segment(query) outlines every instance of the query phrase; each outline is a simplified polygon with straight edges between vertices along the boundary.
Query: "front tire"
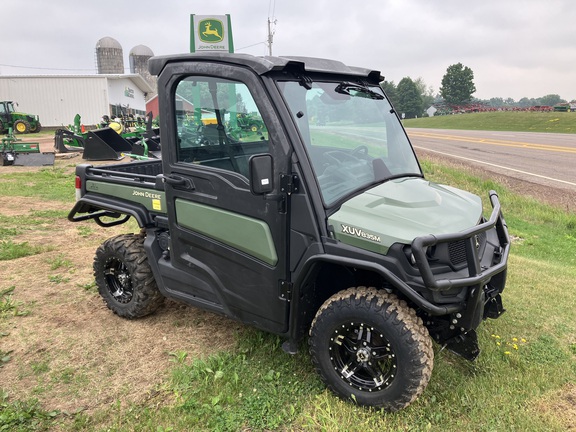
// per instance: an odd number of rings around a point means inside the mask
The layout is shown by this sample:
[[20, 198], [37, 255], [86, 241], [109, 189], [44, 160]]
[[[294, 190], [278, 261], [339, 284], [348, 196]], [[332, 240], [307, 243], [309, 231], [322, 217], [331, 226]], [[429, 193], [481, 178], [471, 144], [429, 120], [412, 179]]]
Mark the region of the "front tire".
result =
[[31, 128], [30, 123], [24, 120], [18, 120], [14, 122], [14, 132], [20, 134], [30, 133], [29, 132]]
[[388, 411], [396, 411], [409, 405], [424, 391], [430, 379], [433, 366], [433, 352], [431, 339], [421, 320], [412, 309], [394, 295], [373, 288], [360, 287], [348, 289], [334, 295], [325, 302], [317, 313], [310, 330], [310, 353], [316, 369], [329, 389], [344, 399], [351, 399], [360, 405], [382, 408]]
[[108, 239], [97, 249], [93, 264], [94, 274], [99, 292], [108, 308], [121, 317], [131, 319], [142, 317], [153, 313], [162, 305], [164, 298], [158, 289], [143, 245], [144, 237], [131, 234], [126, 234]]

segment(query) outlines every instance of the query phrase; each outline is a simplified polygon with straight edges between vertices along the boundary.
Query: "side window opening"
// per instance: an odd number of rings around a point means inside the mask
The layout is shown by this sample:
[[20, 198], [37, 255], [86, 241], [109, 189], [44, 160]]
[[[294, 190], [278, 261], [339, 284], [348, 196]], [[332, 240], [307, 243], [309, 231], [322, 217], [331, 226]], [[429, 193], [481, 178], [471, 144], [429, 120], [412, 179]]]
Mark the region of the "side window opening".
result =
[[247, 86], [243, 83], [221, 78], [198, 76], [189, 76], [178, 83], [174, 98], [178, 138], [178, 162], [194, 164], [236, 172], [248, 178], [248, 161], [251, 155], [269, 152], [269, 134], [261, 115]]

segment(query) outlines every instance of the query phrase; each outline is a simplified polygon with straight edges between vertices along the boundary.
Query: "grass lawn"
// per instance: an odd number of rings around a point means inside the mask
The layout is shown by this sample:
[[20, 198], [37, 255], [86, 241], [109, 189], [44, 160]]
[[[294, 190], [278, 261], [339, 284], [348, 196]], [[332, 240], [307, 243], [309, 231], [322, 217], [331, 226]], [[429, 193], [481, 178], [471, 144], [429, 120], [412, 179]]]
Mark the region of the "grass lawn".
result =
[[494, 112], [488, 112], [428, 117], [403, 120], [403, 126], [411, 128], [426, 128], [472, 130], [513, 131], [566, 133], [571, 134], [576, 133], [576, 112], [541, 112], [498, 111]]
[[[487, 191], [493, 189], [498, 192], [514, 244], [511, 253], [507, 287], [503, 295], [506, 312], [500, 319], [484, 322], [478, 330], [482, 353], [475, 363], [468, 362], [435, 346], [435, 365], [431, 381], [424, 394], [405, 410], [391, 414], [358, 407], [338, 399], [326, 390], [315, 373], [304, 343], [296, 356], [282, 353], [280, 338], [240, 325], [220, 329], [232, 343], [233, 347], [200, 354], [178, 349], [162, 353], [167, 365], [152, 390], [141, 388], [146, 396], [132, 402], [119, 398], [86, 411], [55, 409], [56, 404], [71, 398], [73, 394], [102, 391], [102, 382], [91, 381], [90, 370], [78, 364], [55, 371], [58, 352], [13, 352], [2, 347], [13, 338], [33, 336], [18, 332], [25, 322], [41, 312], [42, 302], [50, 302], [52, 297], [38, 299], [37, 303], [21, 304], [17, 294], [25, 288], [16, 280], [6, 287], [0, 286], [0, 374], [10, 366], [19, 367], [20, 378], [8, 389], [0, 382], [0, 430], [110, 430], [178, 431], [185, 430], [219, 431], [262, 430], [358, 431], [377, 430], [404, 431], [566, 431], [576, 417], [576, 322], [574, 318], [576, 307], [576, 214], [565, 212], [511, 192], [493, 181], [471, 176], [466, 172], [422, 160], [427, 178], [474, 192], [488, 202]], [[35, 234], [51, 230], [58, 236], [67, 209], [72, 206], [74, 181], [71, 167], [0, 174], [3, 187], [0, 191], [3, 200], [13, 200], [19, 196], [53, 200], [55, 209], [31, 212], [27, 217], [0, 213], [0, 239], [5, 250], [1, 266], [17, 269], [21, 259], [16, 248], [24, 234], [36, 262], [48, 265], [49, 280], [72, 305], [99, 304], [98, 293], [85, 280], [75, 281], [81, 271], [92, 263], [74, 263], [78, 247], [93, 240], [96, 227], [75, 225], [81, 239], [56, 251], [43, 244], [34, 244]], [[113, 350], [123, 350], [114, 337], [107, 346], [96, 345], [88, 358], [96, 368]], [[111, 320], [102, 327], [125, 325], [107, 311], [97, 319]], [[147, 357], [131, 357], [128, 352], [122, 361], [136, 365], [149, 361]], [[132, 331], [150, 324], [150, 320], [131, 321]], [[186, 323], [165, 330], [177, 338]], [[31, 396], [21, 391], [35, 379], [37, 383]], [[78, 315], [75, 326], [94, 317]], [[52, 345], [58, 343], [59, 333], [50, 335]], [[205, 314], [207, 320], [214, 320], [216, 315]], [[35, 358], [33, 363], [26, 357], [33, 354]], [[199, 327], [206, 323], [198, 318]]]

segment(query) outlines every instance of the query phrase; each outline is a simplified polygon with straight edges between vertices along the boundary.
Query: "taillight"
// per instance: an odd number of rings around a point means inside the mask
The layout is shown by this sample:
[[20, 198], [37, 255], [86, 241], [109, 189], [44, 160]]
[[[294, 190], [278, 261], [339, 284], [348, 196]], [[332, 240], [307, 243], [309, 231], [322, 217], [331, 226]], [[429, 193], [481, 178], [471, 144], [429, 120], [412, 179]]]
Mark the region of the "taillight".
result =
[[75, 181], [75, 191], [76, 201], [78, 201], [81, 197], [81, 192], [82, 182], [80, 176], [76, 176]]

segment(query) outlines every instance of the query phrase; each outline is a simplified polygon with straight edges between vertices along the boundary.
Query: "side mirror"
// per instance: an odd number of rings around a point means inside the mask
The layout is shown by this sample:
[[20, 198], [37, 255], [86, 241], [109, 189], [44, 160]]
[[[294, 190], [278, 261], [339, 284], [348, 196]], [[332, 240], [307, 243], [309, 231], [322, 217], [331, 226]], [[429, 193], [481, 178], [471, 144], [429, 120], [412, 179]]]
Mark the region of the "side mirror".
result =
[[273, 157], [269, 154], [261, 154], [252, 156], [249, 161], [249, 167], [250, 185], [252, 193], [259, 195], [270, 193], [273, 189]]

